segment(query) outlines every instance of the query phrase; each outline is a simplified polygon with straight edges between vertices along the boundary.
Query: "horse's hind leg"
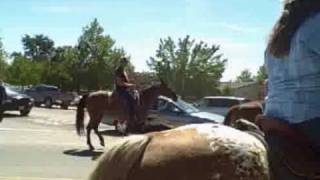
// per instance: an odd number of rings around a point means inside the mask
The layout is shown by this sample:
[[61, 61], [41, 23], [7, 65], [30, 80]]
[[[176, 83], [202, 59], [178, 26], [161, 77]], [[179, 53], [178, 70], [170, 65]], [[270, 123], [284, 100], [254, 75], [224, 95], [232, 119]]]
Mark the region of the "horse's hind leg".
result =
[[105, 146], [104, 139], [101, 134], [98, 130], [98, 127], [97, 127], [95, 128], [94, 129], [95, 134], [99, 137], [99, 138], [101, 146]]
[[92, 129], [90, 125], [90, 122], [87, 127], [87, 143], [89, 147], [89, 148], [91, 151], [95, 149], [94, 148], [92, 145], [90, 136], [91, 132], [91, 128]]

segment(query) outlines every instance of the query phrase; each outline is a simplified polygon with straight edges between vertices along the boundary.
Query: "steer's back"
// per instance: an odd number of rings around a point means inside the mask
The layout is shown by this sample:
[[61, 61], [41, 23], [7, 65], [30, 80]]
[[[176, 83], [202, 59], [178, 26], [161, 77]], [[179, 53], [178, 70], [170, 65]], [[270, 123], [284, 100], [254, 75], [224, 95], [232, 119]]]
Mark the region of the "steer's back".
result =
[[[266, 150], [262, 143], [254, 137], [246, 133], [222, 125], [210, 124], [200, 124], [196, 125], [190, 125], [171, 130], [143, 135], [142, 136], [146, 145], [138, 152], [137, 156], [131, 156], [136, 160], [125, 162], [115, 160], [118, 157], [107, 153], [103, 156], [109, 156], [109, 160], [102, 158], [98, 167], [104, 164], [111, 164], [112, 159], [113, 166], [118, 163], [126, 163], [126, 167], [130, 167], [124, 171], [121, 172], [127, 176], [123, 180], [202, 180], [222, 179], [228, 180], [237, 179], [260, 180], [268, 179], [268, 168]], [[127, 151], [119, 150], [119, 152], [127, 154], [132, 153], [131, 149], [136, 149], [136, 145]], [[111, 171], [104, 169], [106, 173]], [[111, 178], [106, 178], [109, 180], [116, 180]]]

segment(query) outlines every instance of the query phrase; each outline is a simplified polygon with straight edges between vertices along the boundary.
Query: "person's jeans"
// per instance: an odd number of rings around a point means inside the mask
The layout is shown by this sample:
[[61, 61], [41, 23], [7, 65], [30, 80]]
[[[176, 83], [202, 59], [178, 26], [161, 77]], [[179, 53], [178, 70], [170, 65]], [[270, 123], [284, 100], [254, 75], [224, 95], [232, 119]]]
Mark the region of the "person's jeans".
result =
[[119, 95], [123, 97], [127, 102], [129, 113], [130, 119], [131, 117], [130, 121], [133, 117], [134, 119], [134, 107], [135, 101], [133, 97], [132, 96], [129, 91], [124, 90], [120, 90], [119, 92], [118, 90]]
[[[294, 175], [287, 167], [283, 165], [281, 158], [281, 154], [286, 153], [281, 147], [283, 147], [281, 145], [286, 139], [273, 135], [269, 135], [265, 138], [269, 148], [269, 162], [272, 174], [273, 174], [275, 180], [305, 180], [305, 178]], [[296, 128], [304, 134], [308, 139], [312, 145], [315, 151], [320, 155], [320, 118], [314, 118], [316, 119], [309, 120], [305, 122], [293, 125]]]

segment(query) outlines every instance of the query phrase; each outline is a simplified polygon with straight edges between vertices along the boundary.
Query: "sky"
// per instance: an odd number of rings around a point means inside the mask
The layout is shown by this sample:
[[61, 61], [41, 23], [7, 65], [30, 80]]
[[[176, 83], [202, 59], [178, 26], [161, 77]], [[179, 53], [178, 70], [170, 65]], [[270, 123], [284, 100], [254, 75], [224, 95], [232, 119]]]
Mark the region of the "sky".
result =
[[160, 40], [169, 36], [176, 40], [189, 35], [197, 41], [203, 41], [210, 45], [220, 45], [220, 51], [228, 61], [222, 80], [226, 81], [235, 79], [243, 69], [249, 69], [254, 74], [263, 63], [263, 54], [270, 31], [280, 12], [281, 4], [279, 0], [89, 0], [2, 0], [0, 6], [0, 34], [5, 50], [9, 52], [18, 51], [23, 51], [21, 39], [24, 34], [43, 34], [54, 40], [56, 46], [76, 44], [84, 26], [88, 25], [96, 17], [106, 33], [116, 40], [116, 46], [125, 49], [135, 66], [137, 71], [148, 71], [149, 69], [146, 63], [150, 56], [154, 56]]

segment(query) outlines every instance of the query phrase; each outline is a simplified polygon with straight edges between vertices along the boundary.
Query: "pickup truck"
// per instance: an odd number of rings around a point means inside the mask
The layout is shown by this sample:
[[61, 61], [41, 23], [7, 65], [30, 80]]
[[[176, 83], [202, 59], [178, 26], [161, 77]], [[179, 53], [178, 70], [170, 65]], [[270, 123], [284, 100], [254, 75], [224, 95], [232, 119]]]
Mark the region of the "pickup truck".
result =
[[38, 85], [26, 90], [25, 93], [34, 99], [34, 105], [39, 107], [43, 104], [44, 104], [46, 108], [51, 108], [53, 104], [54, 105], [59, 105], [63, 109], [68, 109], [70, 103], [74, 100], [75, 96], [74, 94], [68, 92], [64, 92], [57, 87], [56, 86], [44, 85]]

